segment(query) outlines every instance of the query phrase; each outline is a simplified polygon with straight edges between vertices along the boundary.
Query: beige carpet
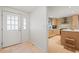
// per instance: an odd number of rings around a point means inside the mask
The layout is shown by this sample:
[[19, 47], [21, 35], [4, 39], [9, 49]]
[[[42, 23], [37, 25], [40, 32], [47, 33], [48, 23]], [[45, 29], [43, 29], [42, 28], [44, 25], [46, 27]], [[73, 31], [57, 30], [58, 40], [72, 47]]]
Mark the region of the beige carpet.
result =
[[72, 52], [66, 49], [65, 50], [63, 46], [62, 46], [60, 41], [61, 37], [62, 36], [55, 36], [53, 37], [48, 39], [48, 49], [49, 51], [47, 52], [56, 53], [72, 53]]

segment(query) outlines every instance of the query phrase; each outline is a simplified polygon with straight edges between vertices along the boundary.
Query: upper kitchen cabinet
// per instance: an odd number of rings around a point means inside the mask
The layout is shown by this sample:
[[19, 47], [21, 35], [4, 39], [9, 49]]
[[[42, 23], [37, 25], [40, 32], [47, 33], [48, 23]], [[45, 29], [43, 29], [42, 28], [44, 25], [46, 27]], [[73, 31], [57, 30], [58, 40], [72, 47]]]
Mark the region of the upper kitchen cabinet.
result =
[[73, 29], [79, 29], [79, 16], [77, 15], [73, 15], [75, 16], [63, 17], [63, 19], [61, 23], [60, 28], [71, 29], [75, 30]]
[[51, 18], [49, 22], [50, 24], [51, 29], [79, 29], [79, 16], [77, 15], [73, 15], [75, 16], [71, 16], [59, 18]]
[[71, 19], [73, 18], [69, 17], [65, 17], [61, 18], [61, 23], [60, 28], [63, 29], [70, 29], [71, 27], [71, 22], [72, 20]]
[[71, 24], [71, 17], [64, 17], [62, 21], [62, 24]]
[[72, 29], [79, 29], [79, 16], [77, 15], [73, 16], [72, 17]]

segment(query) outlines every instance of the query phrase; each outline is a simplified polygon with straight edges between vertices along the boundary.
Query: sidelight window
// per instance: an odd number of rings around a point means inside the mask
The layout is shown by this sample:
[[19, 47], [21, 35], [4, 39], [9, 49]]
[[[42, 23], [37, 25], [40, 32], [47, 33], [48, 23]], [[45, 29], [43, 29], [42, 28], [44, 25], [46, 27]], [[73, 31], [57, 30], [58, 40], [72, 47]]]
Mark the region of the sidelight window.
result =
[[23, 21], [23, 29], [26, 29], [26, 18], [24, 18]]

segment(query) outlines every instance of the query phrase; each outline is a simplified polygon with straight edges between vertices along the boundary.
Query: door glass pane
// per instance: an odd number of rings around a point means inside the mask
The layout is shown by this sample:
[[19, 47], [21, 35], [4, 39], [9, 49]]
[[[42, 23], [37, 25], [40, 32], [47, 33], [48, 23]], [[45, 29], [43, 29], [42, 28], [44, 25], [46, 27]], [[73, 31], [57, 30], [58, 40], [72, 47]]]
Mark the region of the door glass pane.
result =
[[11, 29], [14, 30], [14, 25], [13, 26], [12, 24]]
[[14, 21], [11, 21], [11, 24], [14, 25], [15, 24]]
[[23, 29], [26, 29], [26, 18], [24, 18], [23, 21]]
[[7, 18], [7, 30], [17, 30], [18, 28], [18, 16], [12, 15], [8, 15]]
[[14, 16], [11, 16], [11, 20], [14, 20]]
[[11, 26], [9, 25], [7, 25], [7, 30], [11, 30]]
[[10, 24], [10, 22], [11, 21], [7, 20], [7, 24]]
[[18, 21], [15, 21], [15, 25], [18, 25]]

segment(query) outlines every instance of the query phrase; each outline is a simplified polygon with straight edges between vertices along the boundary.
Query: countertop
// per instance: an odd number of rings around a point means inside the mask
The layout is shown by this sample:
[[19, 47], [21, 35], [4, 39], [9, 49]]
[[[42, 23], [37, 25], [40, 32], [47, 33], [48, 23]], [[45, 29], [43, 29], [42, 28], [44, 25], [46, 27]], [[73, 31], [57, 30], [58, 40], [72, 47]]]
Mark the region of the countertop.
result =
[[68, 31], [79, 32], [79, 29], [71, 30], [73, 29], [65, 29], [61, 31]]

